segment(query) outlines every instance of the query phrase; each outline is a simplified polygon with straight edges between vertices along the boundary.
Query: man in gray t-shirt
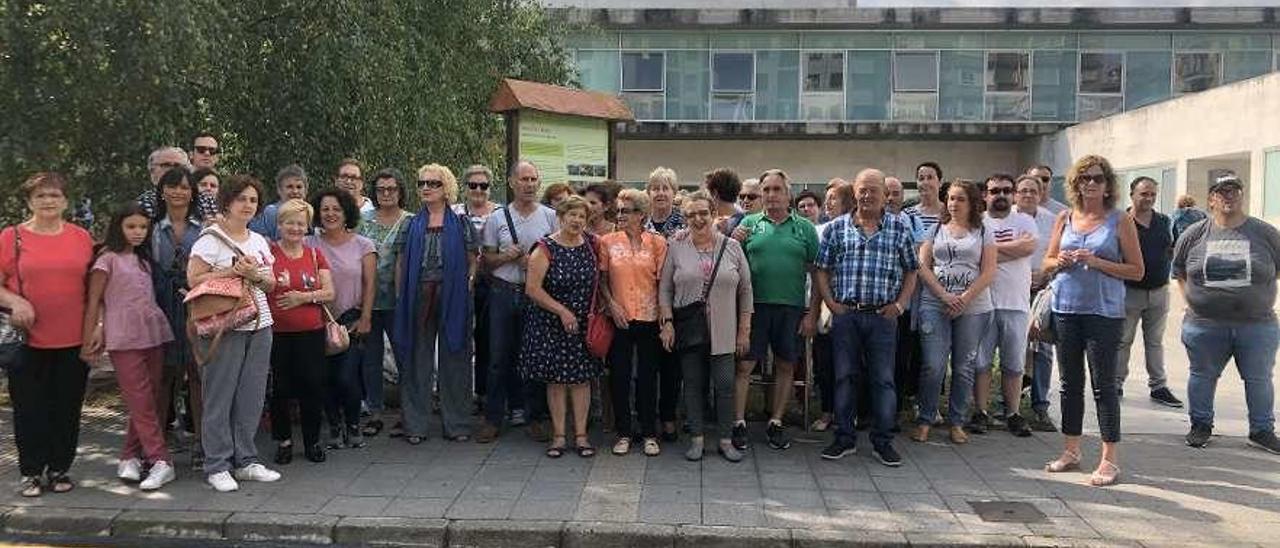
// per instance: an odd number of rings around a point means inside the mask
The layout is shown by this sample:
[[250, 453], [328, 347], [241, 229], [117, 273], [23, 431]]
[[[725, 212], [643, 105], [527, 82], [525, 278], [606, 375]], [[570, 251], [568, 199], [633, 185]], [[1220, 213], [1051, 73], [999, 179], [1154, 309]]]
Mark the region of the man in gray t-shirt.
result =
[[1274, 432], [1274, 390], [1272, 379], [1276, 353], [1280, 345], [1280, 325], [1273, 310], [1277, 288], [1277, 274], [1280, 270], [1280, 230], [1245, 213], [1242, 182], [1233, 175], [1220, 178], [1209, 188], [1209, 201], [1212, 215], [1185, 230], [1174, 247], [1173, 274], [1188, 305], [1182, 328], [1182, 338], [1191, 365], [1188, 386], [1189, 413], [1192, 425], [1185, 442], [1191, 447], [1204, 447], [1212, 439], [1214, 394], [1219, 379], [1228, 361], [1233, 359], [1244, 382], [1249, 425], [1249, 445], [1280, 455], [1280, 442]]

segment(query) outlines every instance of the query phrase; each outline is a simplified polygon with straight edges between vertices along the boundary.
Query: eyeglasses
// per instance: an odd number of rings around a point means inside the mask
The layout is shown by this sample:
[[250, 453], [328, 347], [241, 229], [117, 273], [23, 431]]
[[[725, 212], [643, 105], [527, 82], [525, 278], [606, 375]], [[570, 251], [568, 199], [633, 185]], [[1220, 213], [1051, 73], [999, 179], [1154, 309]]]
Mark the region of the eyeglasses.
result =
[[439, 180], [418, 180], [418, 188], [439, 189], [443, 187], [443, 181]]
[[1040, 176], [1036, 178], [1041, 181], [1043, 183], [1048, 183], [1052, 180], [1052, 176]]
[[636, 214], [641, 213], [640, 209], [634, 208], [625, 207], [621, 208], [618, 208], [617, 213], [625, 215]]
[[347, 182], [356, 181], [360, 181], [360, 176], [356, 175], [344, 174], [340, 174], [335, 178], [339, 181], [349, 181]]
[[988, 188], [987, 193], [993, 195], [1009, 195], [1014, 193], [1014, 189], [1007, 187], [1003, 187], [999, 188], [989, 189]]
[[1239, 197], [1242, 193], [1242, 188], [1234, 185], [1223, 185], [1211, 192], [1217, 194], [1223, 197], [1230, 198]]
[[1078, 183], [1083, 184], [1095, 183], [1096, 184], [1107, 184], [1107, 177], [1103, 174], [1082, 174], [1077, 176]]
[[739, 194], [739, 200], [755, 200], [760, 198], [762, 194], [747, 193], [749, 194]]
[[202, 154], [217, 155], [220, 151], [219, 147], [200, 146], [195, 146], [194, 148], [195, 152]]
[[490, 187], [490, 183], [486, 182], [468, 182], [468, 188], [472, 190], [488, 190]]
[[711, 217], [711, 210], [696, 210], [686, 213], [686, 217]]
[[1034, 194], [1038, 193], [1038, 190], [1034, 189], [1027, 188], [1023, 188], [1016, 191], [1017, 194], [1021, 195], [1025, 195]]
[[163, 162], [156, 164], [155, 163], [156, 167], [162, 168], [167, 170], [176, 168], [184, 166], [183, 164], [178, 162]]
[[391, 186], [389, 187], [380, 186], [376, 187], [376, 192], [389, 194], [399, 192], [399, 186]]

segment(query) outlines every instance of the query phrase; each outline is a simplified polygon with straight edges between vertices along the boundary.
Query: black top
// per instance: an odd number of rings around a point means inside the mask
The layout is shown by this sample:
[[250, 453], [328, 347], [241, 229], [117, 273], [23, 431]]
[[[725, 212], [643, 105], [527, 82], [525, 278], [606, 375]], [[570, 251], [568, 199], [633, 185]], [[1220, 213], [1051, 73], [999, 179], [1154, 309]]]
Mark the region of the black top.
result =
[[1126, 286], [1141, 289], [1155, 289], [1163, 287], [1169, 283], [1173, 243], [1169, 217], [1161, 213], [1153, 211], [1150, 225], [1145, 227], [1135, 220], [1145, 269], [1144, 277], [1138, 281], [1125, 281]]

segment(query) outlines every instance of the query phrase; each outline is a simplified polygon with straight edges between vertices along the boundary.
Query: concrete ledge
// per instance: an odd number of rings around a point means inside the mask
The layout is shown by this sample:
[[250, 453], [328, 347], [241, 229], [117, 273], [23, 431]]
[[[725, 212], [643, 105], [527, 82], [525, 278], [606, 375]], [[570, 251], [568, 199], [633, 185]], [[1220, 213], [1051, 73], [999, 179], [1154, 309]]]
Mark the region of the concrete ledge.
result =
[[6, 515], [4, 522], [4, 531], [9, 534], [22, 535], [51, 535], [85, 537], [97, 537], [110, 536], [113, 518], [120, 514], [120, 510], [78, 509], [51, 507], [24, 507], [14, 509]]
[[456, 548], [504, 548], [512, 546], [519, 546], [529, 548], [560, 547], [564, 522], [505, 520], [456, 520], [449, 523], [447, 534], [448, 546]]
[[1138, 548], [1142, 546], [1139, 542], [1114, 539], [1092, 539], [1034, 536], [1023, 536], [1023, 540], [1027, 546], [1038, 547], [1083, 548]]
[[263, 513], [234, 513], [225, 523], [225, 538], [232, 540], [265, 541], [289, 541], [322, 544], [331, 544], [333, 540], [333, 530], [340, 518], [333, 516]]
[[231, 512], [166, 511], [160, 510], [143, 510], [141, 511], [126, 511], [116, 517], [112, 524], [111, 533], [112, 537], [157, 537], [195, 539], [222, 539], [224, 535], [224, 525], [230, 516]]
[[905, 534], [912, 547], [935, 547], [940, 548], [958, 546], [1025, 546], [1024, 542], [1020, 537], [1012, 535], [957, 534], [911, 533]]
[[792, 539], [790, 531], [785, 529], [756, 528], [746, 527], [721, 526], [683, 525], [679, 527], [676, 542], [676, 548], [790, 548]]
[[612, 548], [671, 548], [675, 546], [676, 526], [657, 524], [608, 522], [570, 522], [565, 524], [561, 547], [566, 548], [590, 548], [604, 546]]
[[834, 548], [859, 547], [876, 547], [897, 548], [909, 546], [906, 536], [901, 533], [882, 531], [829, 530], [792, 529], [793, 548]]
[[446, 534], [448, 523], [445, 519], [431, 519], [380, 517], [347, 517], [341, 519], [334, 528], [333, 542], [337, 544], [416, 546], [438, 548], [446, 546]]

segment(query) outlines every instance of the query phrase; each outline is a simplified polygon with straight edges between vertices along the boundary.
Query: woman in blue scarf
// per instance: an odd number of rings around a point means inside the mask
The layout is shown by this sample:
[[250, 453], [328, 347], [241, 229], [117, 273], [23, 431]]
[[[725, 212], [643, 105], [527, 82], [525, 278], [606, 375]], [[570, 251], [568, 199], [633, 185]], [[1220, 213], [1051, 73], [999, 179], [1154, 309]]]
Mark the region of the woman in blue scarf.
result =
[[470, 316], [471, 286], [475, 276], [478, 241], [470, 222], [450, 210], [450, 202], [457, 200], [457, 179], [448, 168], [437, 164], [429, 164], [418, 169], [417, 184], [422, 208], [407, 225], [399, 238], [400, 260], [397, 270], [396, 291], [398, 296], [393, 333], [398, 361], [401, 365], [400, 378], [403, 421], [406, 440], [415, 446], [426, 439], [438, 349], [439, 384], [443, 437], [452, 441], [470, 440], [471, 364]]

